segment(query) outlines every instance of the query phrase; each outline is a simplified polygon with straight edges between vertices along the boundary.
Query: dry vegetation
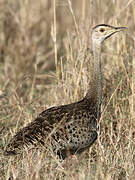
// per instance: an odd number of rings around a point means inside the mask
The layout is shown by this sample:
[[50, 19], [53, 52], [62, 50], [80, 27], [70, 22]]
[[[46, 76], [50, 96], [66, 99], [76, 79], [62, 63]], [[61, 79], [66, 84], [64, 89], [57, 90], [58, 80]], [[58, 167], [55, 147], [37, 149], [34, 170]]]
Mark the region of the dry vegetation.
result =
[[[117, 1], [113, 0], [71, 0], [13, 0], [0, 0], [0, 145], [1, 149], [0, 156], [0, 179], [5, 180], [21, 180], [58, 179], [77, 180], [135, 180], [135, 107], [134, 103], [135, 97], [135, 73], [135, 5], [134, 0], [121, 0]], [[102, 126], [101, 135], [93, 146], [88, 150], [77, 156], [63, 162], [59, 161], [51, 151], [41, 153], [38, 149], [31, 152], [25, 152], [22, 156], [12, 157], [4, 157], [2, 153], [4, 148], [11, 137], [17, 130], [31, 121], [43, 110], [52, 106], [70, 103], [81, 99], [86, 93], [88, 85], [90, 74], [89, 66], [90, 60], [86, 52], [90, 42], [90, 31], [92, 27], [99, 23], [105, 23], [113, 25], [128, 26], [128, 33], [121, 33], [106, 41], [103, 47], [102, 60], [102, 64], [104, 77], [103, 102], [103, 111], [101, 120]]]

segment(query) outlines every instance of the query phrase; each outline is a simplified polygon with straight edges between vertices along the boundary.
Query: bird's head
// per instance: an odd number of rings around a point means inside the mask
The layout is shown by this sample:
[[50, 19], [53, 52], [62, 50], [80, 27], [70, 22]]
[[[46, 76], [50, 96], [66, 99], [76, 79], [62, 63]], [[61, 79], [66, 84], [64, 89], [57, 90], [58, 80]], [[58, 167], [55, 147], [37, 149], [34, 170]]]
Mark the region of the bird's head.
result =
[[100, 24], [96, 26], [92, 29], [92, 36], [91, 34], [92, 41], [98, 43], [96, 44], [101, 44], [104, 40], [108, 38], [112, 35], [118, 32], [122, 31], [126, 29], [126, 27], [115, 27], [108, 25], [104, 24]]

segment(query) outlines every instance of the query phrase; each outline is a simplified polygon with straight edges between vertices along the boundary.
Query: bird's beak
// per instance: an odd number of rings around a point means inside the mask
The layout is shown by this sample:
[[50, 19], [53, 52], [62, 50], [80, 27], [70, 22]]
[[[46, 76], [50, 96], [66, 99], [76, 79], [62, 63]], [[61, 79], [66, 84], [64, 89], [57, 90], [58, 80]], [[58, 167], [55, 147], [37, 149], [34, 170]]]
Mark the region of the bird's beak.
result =
[[127, 29], [126, 27], [114, 27], [110, 29], [107, 34], [105, 38], [103, 39], [106, 39], [114, 34], [118, 32], [123, 31]]
[[127, 30], [127, 28], [125, 27], [115, 27], [114, 30], [116, 32]]
[[109, 30], [111, 31], [109, 32], [111, 35], [118, 32], [123, 31], [127, 29], [126, 27], [115, 27]]

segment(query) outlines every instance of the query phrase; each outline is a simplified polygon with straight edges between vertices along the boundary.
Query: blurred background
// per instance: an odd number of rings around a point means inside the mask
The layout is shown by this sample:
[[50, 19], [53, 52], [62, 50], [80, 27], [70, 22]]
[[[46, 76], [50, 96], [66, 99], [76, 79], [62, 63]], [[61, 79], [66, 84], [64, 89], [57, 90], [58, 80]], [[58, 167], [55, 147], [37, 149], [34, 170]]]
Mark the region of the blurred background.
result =
[[[2, 150], [9, 139], [18, 129], [34, 119], [41, 111], [49, 107], [73, 102], [83, 98], [87, 91], [91, 71], [90, 66], [92, 59], [90, 56], [90, 40], [91, 30], [93, 26], [103, 23], [115, 26], [126, 26], [129, 30], [125, 33], [117, 34], [105, 42], [102, 49], [103, 85], [103, 112], [101, 120], [103, 128], [101, 137], [94, 147], [95, 151], [100, 162], [95, 166], [102, 169], [95, 175], [97, 171], [92, 169], [93, 177], [102, 177], [101, 179], [108, 177], [112, 179], [123, 179], [128, 176], [132, 178], [134, 175], [135, 156], [133, 146], [135, 142], [135, 107], [134, 102], [135, 82], [135, 4], [134, 0], [63, 0], [0, 0], [0, 130], [2, 137], [0, 143]], [[89, 176], [88, 168], [82, 165], [69, 170], [70, 174], [69, 176], [75, 173], [75, 168], [78, 169], [77, 177], [81, 176], [85, 172]], [[8, 166], [5, 167], [7, 161], [2, 157], [0, 161], [4, 161], [2, 168], [6, 168], [6, 172], [10, 171]], [[10, 175], [1, 171], [2, 177], [10, 177]], [[115, 161], [109, 159], [114, 155], [117, 150]], [[12, 176], [19, 176], [11, 171]], [[22, 165], [18, 160], [17, 167]], [[11, 165], [12, 169], [16, 168], [16, 165]], [[20, 168], [16, 173], [21, 174]], [[27, 179], [24, 174], [20, 176]], [[86, 155], [86, 159], [91, 158]], [[59, 169], [59, 174], [63, 171]], [[42, 177], [47, 177], [44, 173]], [[126, 150], [127, 144], [129, 148]], [[82, 173], [79, 174], [81, 168]], [[55, 170], [53, 176], [55, 178]], [[111, 164], [113, 161], [113, 168]], [[108, 171], [106, 167], [110, 168]]]

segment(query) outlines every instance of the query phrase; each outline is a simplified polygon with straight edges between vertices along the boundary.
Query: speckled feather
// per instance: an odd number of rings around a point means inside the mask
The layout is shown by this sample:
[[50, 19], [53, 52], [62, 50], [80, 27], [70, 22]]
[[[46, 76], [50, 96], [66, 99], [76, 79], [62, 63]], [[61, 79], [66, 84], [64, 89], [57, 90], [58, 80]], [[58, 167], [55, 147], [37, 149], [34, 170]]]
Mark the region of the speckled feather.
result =
[[22, 129], [11, 139], [5, 150], [5, 155], [13, 155], [17, 154], [23, 150], [23, 147], [33, 145], [41, 144], [45, 146], [50, 145], [51, 145], [53, 149], [56, 153], [57, 154], [64, 159], [66, 156], [67, 151], [68, 151], [72, 154], [74, 154], [82, 151], [87, 147], [88, 147], [97, 139], [96, 124], [96, 119], [97, 115], [95, 105], [91, 102], [90, 105], [88, 100], [84, 98], [84, 99], [78, 102], [67, 105], [66, 105], [55, 107], [50, 108], [42, 112], [37, 118]]

